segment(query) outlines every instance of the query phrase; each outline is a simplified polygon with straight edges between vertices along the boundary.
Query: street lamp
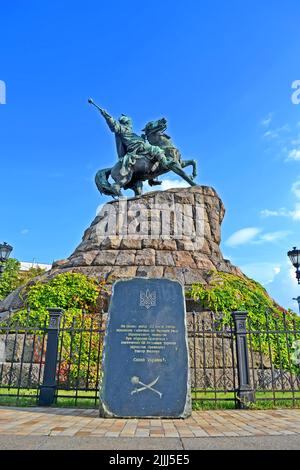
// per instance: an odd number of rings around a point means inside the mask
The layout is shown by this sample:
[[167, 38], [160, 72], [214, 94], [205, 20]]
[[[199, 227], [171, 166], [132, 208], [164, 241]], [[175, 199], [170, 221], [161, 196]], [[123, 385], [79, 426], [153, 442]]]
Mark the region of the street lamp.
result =
[[296, 297], [298, 298], [294, 298], [292, 299], [298, 302], [299, 310], [299, 314], [300, 312], [300, 296]]
[[1, 276], [4, 270], [4, 268], [5, 264], [9, 257], [11, 252], [13, 249], [14, 248], [5, 242], [2, 244], [0, 244], [0, 276]]
[[300, 284], [300, 250], [295, 247], [294, 246], [293, 250], [289, 251], [287, 254], [290, 259], [291, 262], [296, 269], [296, 277], [298, 281], [298, 284]]

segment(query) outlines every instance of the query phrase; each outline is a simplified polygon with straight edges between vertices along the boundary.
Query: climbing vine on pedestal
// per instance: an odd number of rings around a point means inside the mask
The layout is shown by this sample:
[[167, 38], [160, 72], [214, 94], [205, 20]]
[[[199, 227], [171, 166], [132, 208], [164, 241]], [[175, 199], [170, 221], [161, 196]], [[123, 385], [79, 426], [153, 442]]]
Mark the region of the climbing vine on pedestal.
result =
[[251, 336], [253, 349], [272, 356], [273, 364], [277, 366], [291, 367], [290, 355], [295, 337], [292, 332], [296, 330], [300, 332], [300, 319], [293, 311], [284, 309], [280, 306], [270, 297], [265, 289], [262, 285], [255, 281], [246, 277], [241, 277], [226, 273], [211, 270], [209, 284], [205, 285], [199, 283], [192, 286], [187, 295], [194, 300], [200, 302], [203, 308], [217, 313], [220, 318], [219, 323], [222, 326], [230, 324], [232, 311], [247, 311], [249, 319], [248, 323], [248, 327], [252, 333]]

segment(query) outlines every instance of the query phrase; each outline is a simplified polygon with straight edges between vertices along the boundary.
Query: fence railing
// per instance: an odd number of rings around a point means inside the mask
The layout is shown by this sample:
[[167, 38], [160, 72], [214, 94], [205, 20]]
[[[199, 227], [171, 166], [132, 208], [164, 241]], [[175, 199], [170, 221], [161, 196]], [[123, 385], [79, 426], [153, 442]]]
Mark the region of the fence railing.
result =
[[47, 343], [48, 323], [46, 319], [43, 323], [39, 322], [30, 323], [30, 311], [28, 310], [24, 321], [17, 321], [11, 322], [15, 312], [10, 315], [5, 321], [1, 321], [0, 326], [0, 403], [18, 403], [25, 395], [30, 404], [36, 404], [39, 393], [39, 388], [43, 381]]
[[[196, 407], [251, 407], [255, 401], [266, 406], [280, 405], [284, 403], [293, 406], [300, 402], [300, 328], [299, 323], [284, 316], [278, 318], [269, 312], [259, 322], [249, 318], [245, 312], [233, 312], [230, 318], [211, 312], [201, 311], [187, 314], [188, 339], [189, 343], [192, 397]], [[49, 315], [43, 323], [37, 321], [33, 322], [29, 310], [27, 317], [17, 321], [15, 314], [0, 323], [0, 404], [49, 405], [53, 403], [64, 406], [98, 406], [98, 392], [101, 369], [104, 336], [107, 314], [96, 312], [78, 312], [73, 317], [55, 309], [49, 309]]]

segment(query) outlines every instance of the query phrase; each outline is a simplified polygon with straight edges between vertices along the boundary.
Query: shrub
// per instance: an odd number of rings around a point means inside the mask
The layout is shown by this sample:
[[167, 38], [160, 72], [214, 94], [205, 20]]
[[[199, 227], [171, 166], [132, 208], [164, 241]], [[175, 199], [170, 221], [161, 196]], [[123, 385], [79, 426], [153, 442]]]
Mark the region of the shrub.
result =
[[25, 284], [32, 279], [46, 271], [44, 269], [37, 267], [32, 267], [27, 271], [21, 271], [20, 268], [21, 265], [19, 261], [13, 258], [9, 258], [5, 264], [4, 272], [0, 279], [0, 301], [6, 297], [15, 289], [20, 286]]
[[96, 385], [96, 379], [98, 375], [98, 362], [99, 356], [102, 352], [102, 336], [98, 335], [102, 327], [102, 318], [96, 310], [101, 303], [99, 299], [106, 291], [105, 282], [99, 282], [82, 274], [67, 272], [56, 276], [46, 283], [38, 282], [28, 287], [25, 308], [15, 313], [9, 320], [10, 326], [21, 332], [25, 326], [27, 334], [33, 333], [37, 336], [43, 336], [42, 328], [48, 325], [48, 313], [47, 308], [62, 308], [64, 311], [61, 323], [59, 352], [61, 352], [61, 359], [58, 372], [58, 378], [61, 386], [72, 386], [79, 381], [85, 381], [89, 376], [89, 386]]
[[[236, 276], [228, 273], [212, 271], [210, 285], [196, 284], [193, 285], [188, 295], [201, 303], [203, 307], [215, 312], [222, 313], [220, 325], [229, 325], [231, 318], [231, 312], [235, 310], [247, 311], [249, 320], [248, 325], [252, 332], [251, 336], [253, 349], [272, 356], [274, 366], [290, 368], [290, 353], [293, 343], [296, 338], [292, 331], [295, 330], [300, 331], [300, 319], [295, 313], [290, 310], [286, 310], [279, 306], [267, 293], [261, 284], [249, 278]], [[275, 333], [280, 330], [283, 333]], [[258, 331], [261, 333], [253, 333]]]

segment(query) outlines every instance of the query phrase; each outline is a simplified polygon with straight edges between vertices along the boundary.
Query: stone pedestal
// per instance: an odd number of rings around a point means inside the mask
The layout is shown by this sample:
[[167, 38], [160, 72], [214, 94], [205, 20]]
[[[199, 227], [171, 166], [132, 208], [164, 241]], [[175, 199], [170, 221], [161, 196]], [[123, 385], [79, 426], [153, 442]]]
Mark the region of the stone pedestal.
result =
[[89, 276], [100, 278], [106, 277], [111, 283], [118, 279], [138, 277], [177, 279], [186, 286], [198, 282], [207, 282], [207, 272], [213, 269], [242, 275], [241, 271], [223, 258], [220, 248], [221, 234], [221, 225], [225, 212], [224, 205], [213, 188], [202, 186], [151, 192], [139, 197], [110, 202], [104, 206], [89, 228], [85, 232], [81, 243], [68, 259], [53, 264], [52, 274], [66, 271], [81, 272]]

